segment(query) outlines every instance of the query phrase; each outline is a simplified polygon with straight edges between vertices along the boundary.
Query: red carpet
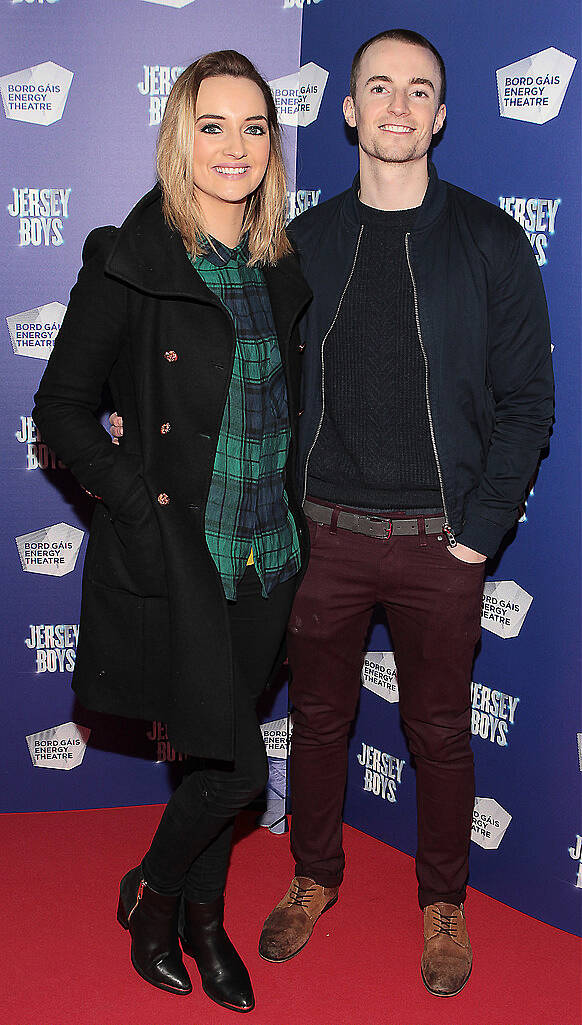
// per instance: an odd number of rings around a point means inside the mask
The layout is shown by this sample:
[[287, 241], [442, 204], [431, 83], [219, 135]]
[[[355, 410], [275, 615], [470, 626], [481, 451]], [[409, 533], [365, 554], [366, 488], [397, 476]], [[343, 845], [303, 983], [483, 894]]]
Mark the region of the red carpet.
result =
[[192, 996], [177, 997], [155, 990], [140, 979], [129, 965], [129, 936], [116, 924], [117, 887], [122, 874], [140, 860], [161, 812], [155, 807], [41, 814], [3, 815], [0, 819], [3, 878], [16, 881], [4, 900], [3, 987], [1, 1025], [223, 1025], [247, 1020], [250, 1025], [581, 1025], [580, 940], [540, 923], [472, 890], [466, 906], [474, 955], [473, 975], [461, 995], [448, 999], [433, 998], [422, 988], [418, 968], [421, 946], [421, 917], [416, 904], [413, 860], [346, 826], [345, 834], [348, 868], [338, 904], [321, 919], [308, 946], [294, 959], [282, 966], [263, 962], [256, 951], [261, 922], [286, 889], [293, 869], [286, 838], [261, 829], [241, 836], [233, 852], [227, 899], [227, 926], [250, 971], [257, 1000], [256, 1010], [244, 1018], [212, 1004], [198, 987], [195, 963], [186, 958], [195, 987]]

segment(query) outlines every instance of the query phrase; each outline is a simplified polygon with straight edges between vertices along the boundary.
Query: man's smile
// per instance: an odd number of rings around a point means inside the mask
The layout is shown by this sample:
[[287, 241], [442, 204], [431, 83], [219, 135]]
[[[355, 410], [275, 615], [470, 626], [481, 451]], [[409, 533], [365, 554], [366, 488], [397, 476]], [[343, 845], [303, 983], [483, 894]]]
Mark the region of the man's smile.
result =
[[411, 127], [402, 125], [390, 124], [383, 124], [379, 126], [380, 130], [393, 133], [400, 134], [407, 134], [412, 132], [416, 130]]

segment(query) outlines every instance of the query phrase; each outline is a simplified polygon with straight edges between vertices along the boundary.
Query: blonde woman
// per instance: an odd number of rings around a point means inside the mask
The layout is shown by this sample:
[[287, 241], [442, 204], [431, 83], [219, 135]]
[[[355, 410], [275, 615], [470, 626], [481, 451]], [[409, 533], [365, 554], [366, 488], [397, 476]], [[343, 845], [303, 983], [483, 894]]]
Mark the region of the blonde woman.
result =
[[[158, 142], [158, 185], [135, 206], [121, 228], [96, 228], [85, 242], [82, 268], [37, 396], [34, 417], [44, 437], [97, 500], [84, 569], [80, 635], [73, 686], [84, 706], [117, 715], [165, 720], [173, 746], [192, 756], [143, 859], [121, 882], [118, 919], [132, 936], [132, 964], [150, 984], [180, 995], [192, 990], [179, 943], [178, 918], [183, 951], [195, 959], [205, 992], [220, 1005], [239, 1011], [251, 1011], [255, 1000], [247, 970], [223, 928], [224, 887], [235, 815], [266, 785], [267, 760], [254, 706], [275, 665], [306, 552], [306, 529], [292, 482], [300, 353], [296, 322], [310, 299], [284, 231], [286, 187], [276, 110], [268, 85], [248, 60], [232, 50], [202, 56], [181, 74], [168, 99]], [[124, 423], [123, 441], [115, 447], [96, 417], [106, 383]]]

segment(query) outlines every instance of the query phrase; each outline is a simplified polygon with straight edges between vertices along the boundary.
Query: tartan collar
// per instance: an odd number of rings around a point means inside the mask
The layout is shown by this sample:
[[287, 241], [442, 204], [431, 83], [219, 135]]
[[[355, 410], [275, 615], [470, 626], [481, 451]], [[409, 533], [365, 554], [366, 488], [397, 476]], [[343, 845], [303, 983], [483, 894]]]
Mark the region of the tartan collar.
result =
[[233, 249], [211, 236], [207, 236], [207, 247], [201, 258], [216, 267], [223, 267], [231, 263], [239, 264], [240, 263], [247, 264], [249, 259], [248, 238], [247, 232], [240, 241]]

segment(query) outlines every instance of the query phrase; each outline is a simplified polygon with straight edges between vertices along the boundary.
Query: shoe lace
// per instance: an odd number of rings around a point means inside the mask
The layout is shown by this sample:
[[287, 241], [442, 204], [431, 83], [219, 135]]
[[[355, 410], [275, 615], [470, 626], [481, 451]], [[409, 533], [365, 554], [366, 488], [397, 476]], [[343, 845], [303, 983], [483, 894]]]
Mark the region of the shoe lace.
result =
[[316, 887], [315, 885], [304, 887], [302, 887], [295, 881], [289, 900], [290, 905], [295, 905], [304, 908], [308, 906], [310, 901], [314, 894]]
[[432, 914], [434, 928], [439, 933], [446, 934], [455, 940], [457, 931], [457, 914], [444, 914], [439, 907], [435, 907]]

